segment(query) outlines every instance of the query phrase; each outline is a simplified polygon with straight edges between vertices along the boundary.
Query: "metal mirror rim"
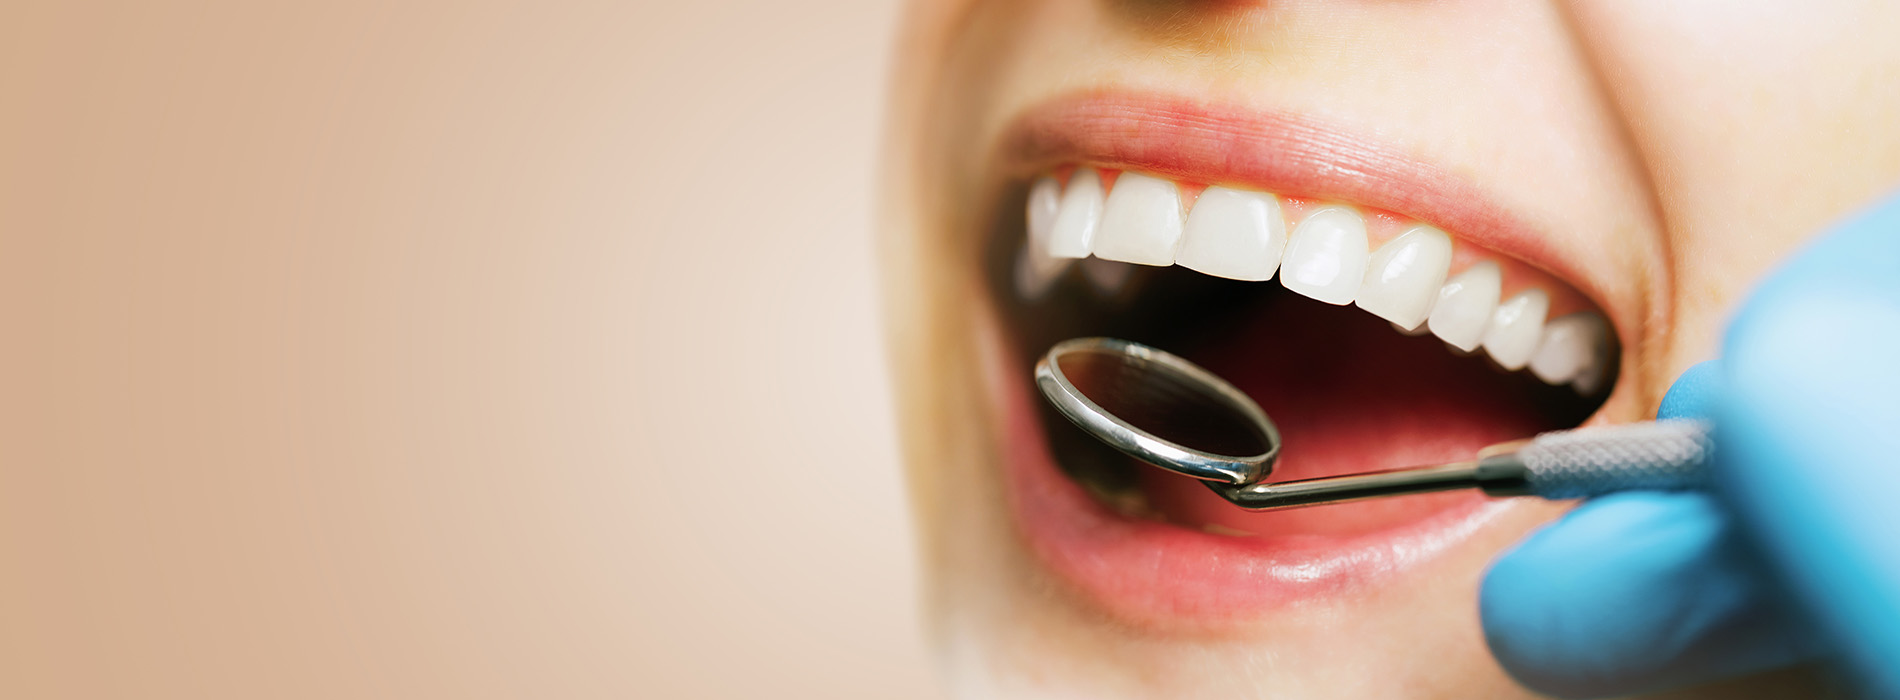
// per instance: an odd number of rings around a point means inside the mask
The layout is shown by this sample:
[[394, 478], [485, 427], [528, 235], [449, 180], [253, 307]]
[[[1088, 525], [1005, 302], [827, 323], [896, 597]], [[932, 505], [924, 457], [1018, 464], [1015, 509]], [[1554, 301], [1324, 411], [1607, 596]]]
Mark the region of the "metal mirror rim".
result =
[[[1250, 397], [1218, 376], [1176, 355], [1135, 342], [1103, 337], [1069, 339], [1053, 346], [1036, 364], [1035, 377], [1039, 390], [1063, 415], [1090, 434], [1122, 452], [1152, 465], [1198, 479], [1240, 485], [1251, 484], [1268, 477], [1282, 445], [1277, 427]], [[1183, 375], [1223, 400], [1259, 431], [1268, 444], [1268, 450], [1252, 456], [1223, 455], [1191, 448], [1160, 438], [1117, 417], [1084, 395], [1060, 370], [1060, 359], [1065, 356], [1080, 353], [1112, 354], [1159, 366]]]

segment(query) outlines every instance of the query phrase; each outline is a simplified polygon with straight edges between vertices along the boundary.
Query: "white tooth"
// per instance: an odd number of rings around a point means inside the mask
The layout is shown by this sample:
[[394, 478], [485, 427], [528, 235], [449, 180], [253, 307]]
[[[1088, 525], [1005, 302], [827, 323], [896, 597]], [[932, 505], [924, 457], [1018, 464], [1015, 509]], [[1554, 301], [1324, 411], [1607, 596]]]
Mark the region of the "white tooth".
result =
[[1482, 343], [1487, 352], [1500, 365], [1509, 370], [1517, 370], [1523, 368], [1537, 348], [1542, 332], [1549, 304], [1547, 295], [1540, 289], [1529, 289], [1498, 305]]
[[1176, 248], [1181, 238], [1183, 224], [1179, 194], [1173, 182], [1149, 176], [1124, 172], [1116, 181], [1107, 198], [1098, 231], [1091, 245], [1092, 254], [1102, 259], [1147, 265], [1166, 266], [1174, 264]]
[[1607, 324], [1601, 315], [1591, 312], [1568, 314], [1545, 323], [1542, 340], [1529, 362], [1529, 370], [1544, 382], [1554, 385], [1562, 385], [1579, 377], [1593, 364], [1607, 361]]
[[1439, 289], [1438, 296], [1426, 323], [1434, 334], [1452, 346], [1467, 352], [1478, 347], [1489, 324], [1500, 294], [1501, 278], [1498, 266], [1492, 261], [1481, 261], [1448, 281]]
[[1271, 278], [1278, 267], [1287, 239], [1284, 221], [1277, 197], [1271, 194], [1245, 191], [1213, 186], [1203, 191], [1187, 217], [1176, 263], [1208, 275], [1247, 281], [1263, 281]]
[[1595, 396], [1601, 390], [1607, 374], [1607, 359], [1589, 365], [1572, 383], [1573, 389], [1583, 396]]
[[1369, 258], [1363, 283], [1355, 300], [1356, 306], [1405, 328], [1417, 328], [1427, 317], [1447, 275], [1452, 253], [1451, 241], [1445, 233], [1432, 227], [1420, 226], [1408, 231], [1384, 245]]
[[1135, 269], [1132, 265], [1092, 258], [1084, 260], [1079, 264], [1085, 276], [1100, 295], [1106, 297], [1116, 297], [1125, 287]]
[[1049, 257], [1043, 247], [1033, 245], [1026, 245], [1019, 251], [1015, 271], [1015, 283], [1019, 298], [1033, 300], [1040, 298], [1074, 261], [1070, 259]]
[[1048, 243], [1061, 203], [1061, 186], [1053, 177], [1045, 176], [1037, 179], [1030, 189], [1026, 207], [1028, 238], [1033, 248], [1037, 248], [1046, 255], [1048, 250]]
[[1015, 270], [1015, 283], [1019, 298], [1030, 300], [1040, 298], [1071, 261], [1067, 259], [1050, 257], [1049, 240], [1061, 202], [1061, 186], [1053, 177], [1045, 176], [1037, 179], [1030, 189], [1026, 209], [1028, 243], [1018, 254]]
[[1298, 225], [1290, 237], [1282, 263], [1281, 279], [1285, 288], [1324, 302], [1339, 305], [1351, 303], [1363, 280], [1368, 254], [1367, 234], [1363, 218], [1351, 208], [1333, 206], [1316, 210]]
[[1100, 181], [1094, 169], [1080, 168], [1072, 176], [1062, 199], [1050, 232], [1048, 252], [1052, 258], [1083, 258], [1088, 256], [1091, 243], [1102, 216], [1104, 196]]

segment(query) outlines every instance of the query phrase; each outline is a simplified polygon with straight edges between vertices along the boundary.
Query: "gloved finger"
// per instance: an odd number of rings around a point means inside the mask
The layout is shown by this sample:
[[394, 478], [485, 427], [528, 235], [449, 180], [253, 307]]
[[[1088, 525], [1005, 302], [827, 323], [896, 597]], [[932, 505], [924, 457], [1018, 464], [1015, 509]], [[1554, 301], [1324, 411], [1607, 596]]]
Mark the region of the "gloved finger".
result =
[[1900, 273], [1900, 198], [1824, 236], [1758, 288], [1732, 328], [1725, 344], [1728, 389], [1720, 419], [1717, 495], [1816, 619], [1878, 697], [1900, 697], [1900, 504], [1900, 366]]
[[[1494, 564], [1481, 589], [1480, 611], [1488, 644], [1504, 668], [1527, 687], [1565, 697], [1594, 697], [1663, 689], [1786, 665], [1814, 656], [1818, 645], [1805, 626], [1781, 605], [1783, 597], [1743, 545], [1727, 516], [1706, 493], [1630, 493], [1592, 500], [1526, 540]], [[1720, 369], [1707, 362], [1684, 374], [1665, 398], [1659, 418], [1705, 416], [1719, 392]]]

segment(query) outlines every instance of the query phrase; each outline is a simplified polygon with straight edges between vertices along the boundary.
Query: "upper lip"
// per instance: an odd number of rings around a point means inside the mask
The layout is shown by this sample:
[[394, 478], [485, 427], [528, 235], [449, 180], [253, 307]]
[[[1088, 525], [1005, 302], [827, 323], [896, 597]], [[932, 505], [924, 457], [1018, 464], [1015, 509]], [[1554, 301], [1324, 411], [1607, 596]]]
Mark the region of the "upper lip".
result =
[[[1004, 179], [1027, 179], [1064, 163], [1143, 171], [1188, 182], [1242, 185], [1283, 195], [1344, 202], [1395, 212], [1439, 226], [1471, 244], [1513, 257], [1567, 281], [1602, 308], [1623, 337], [1630, 337], [1599, 285], [1571, 263], [1582, 251], [1565, 250], [1468, 179], [1408, 155], [1403, 149], [1297, 114], [1229, 108], [1166, 95], [1089, 92], [1056, 99], [1031, 108], [1002, 133], [997, 163]], [[1343, 578], [1401, 569], [1433, 558], [1509, 507], [1476, 500], [1380, 537], [1354, 537], [1330, 543], [1300, 542], [1266, 551], [1160, 523], [1118, 522], [1057, 473], [1027, 411], [1027, 388], [1001, 377], [1011, 390], [1001, 397], [1007, 430], [1008, 490], [1020, 525], [1045, 564], [1111, 609], [1140, 620], [1212, 623], [1234, 618], [1235, 593], [1257, 591], [1269, 600], [1293, 600], [1299, 591], [1338, 590]], [[1196, 564], [1180, 571], [1156, 571], [1157, 557]]]

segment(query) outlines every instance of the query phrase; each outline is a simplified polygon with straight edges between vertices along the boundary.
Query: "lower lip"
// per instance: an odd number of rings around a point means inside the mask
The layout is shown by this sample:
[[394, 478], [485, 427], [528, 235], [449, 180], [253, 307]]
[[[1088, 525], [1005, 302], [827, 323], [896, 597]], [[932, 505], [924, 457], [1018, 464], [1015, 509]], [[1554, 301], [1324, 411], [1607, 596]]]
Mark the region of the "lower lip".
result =
[[[1463, 542], [1511, 506], [1508, 502], [1488, 499], [1472, 492], [1391, 499], [1377, 504], [1351, 504], [1270, 514], [1307, 520], [1291, 534], [1225, 535], [1118, 514], [1089, 495], [1082, 487], [1061, 472], [1046, 442], [1028, 382], [992, 375], [1002, 425], [1008, 506], [1031, 551], [1070, 587], [1116, 617], [1142, 625], [1222, 626], [1264, 616], [1285, 608], [1392, 582]], [[1370, 521], [1369, 526], [1333, 528], [1311, 526], [1329, 519]], [[1348, 511], [1357, 508], [1378, 508], [1378, 513], [1368, 520]], [[994, 343], [992, 360], [1007, 356], [1000, 343]], [[1011, 364], [993, 361], [985, 364], [999, 372]]]

